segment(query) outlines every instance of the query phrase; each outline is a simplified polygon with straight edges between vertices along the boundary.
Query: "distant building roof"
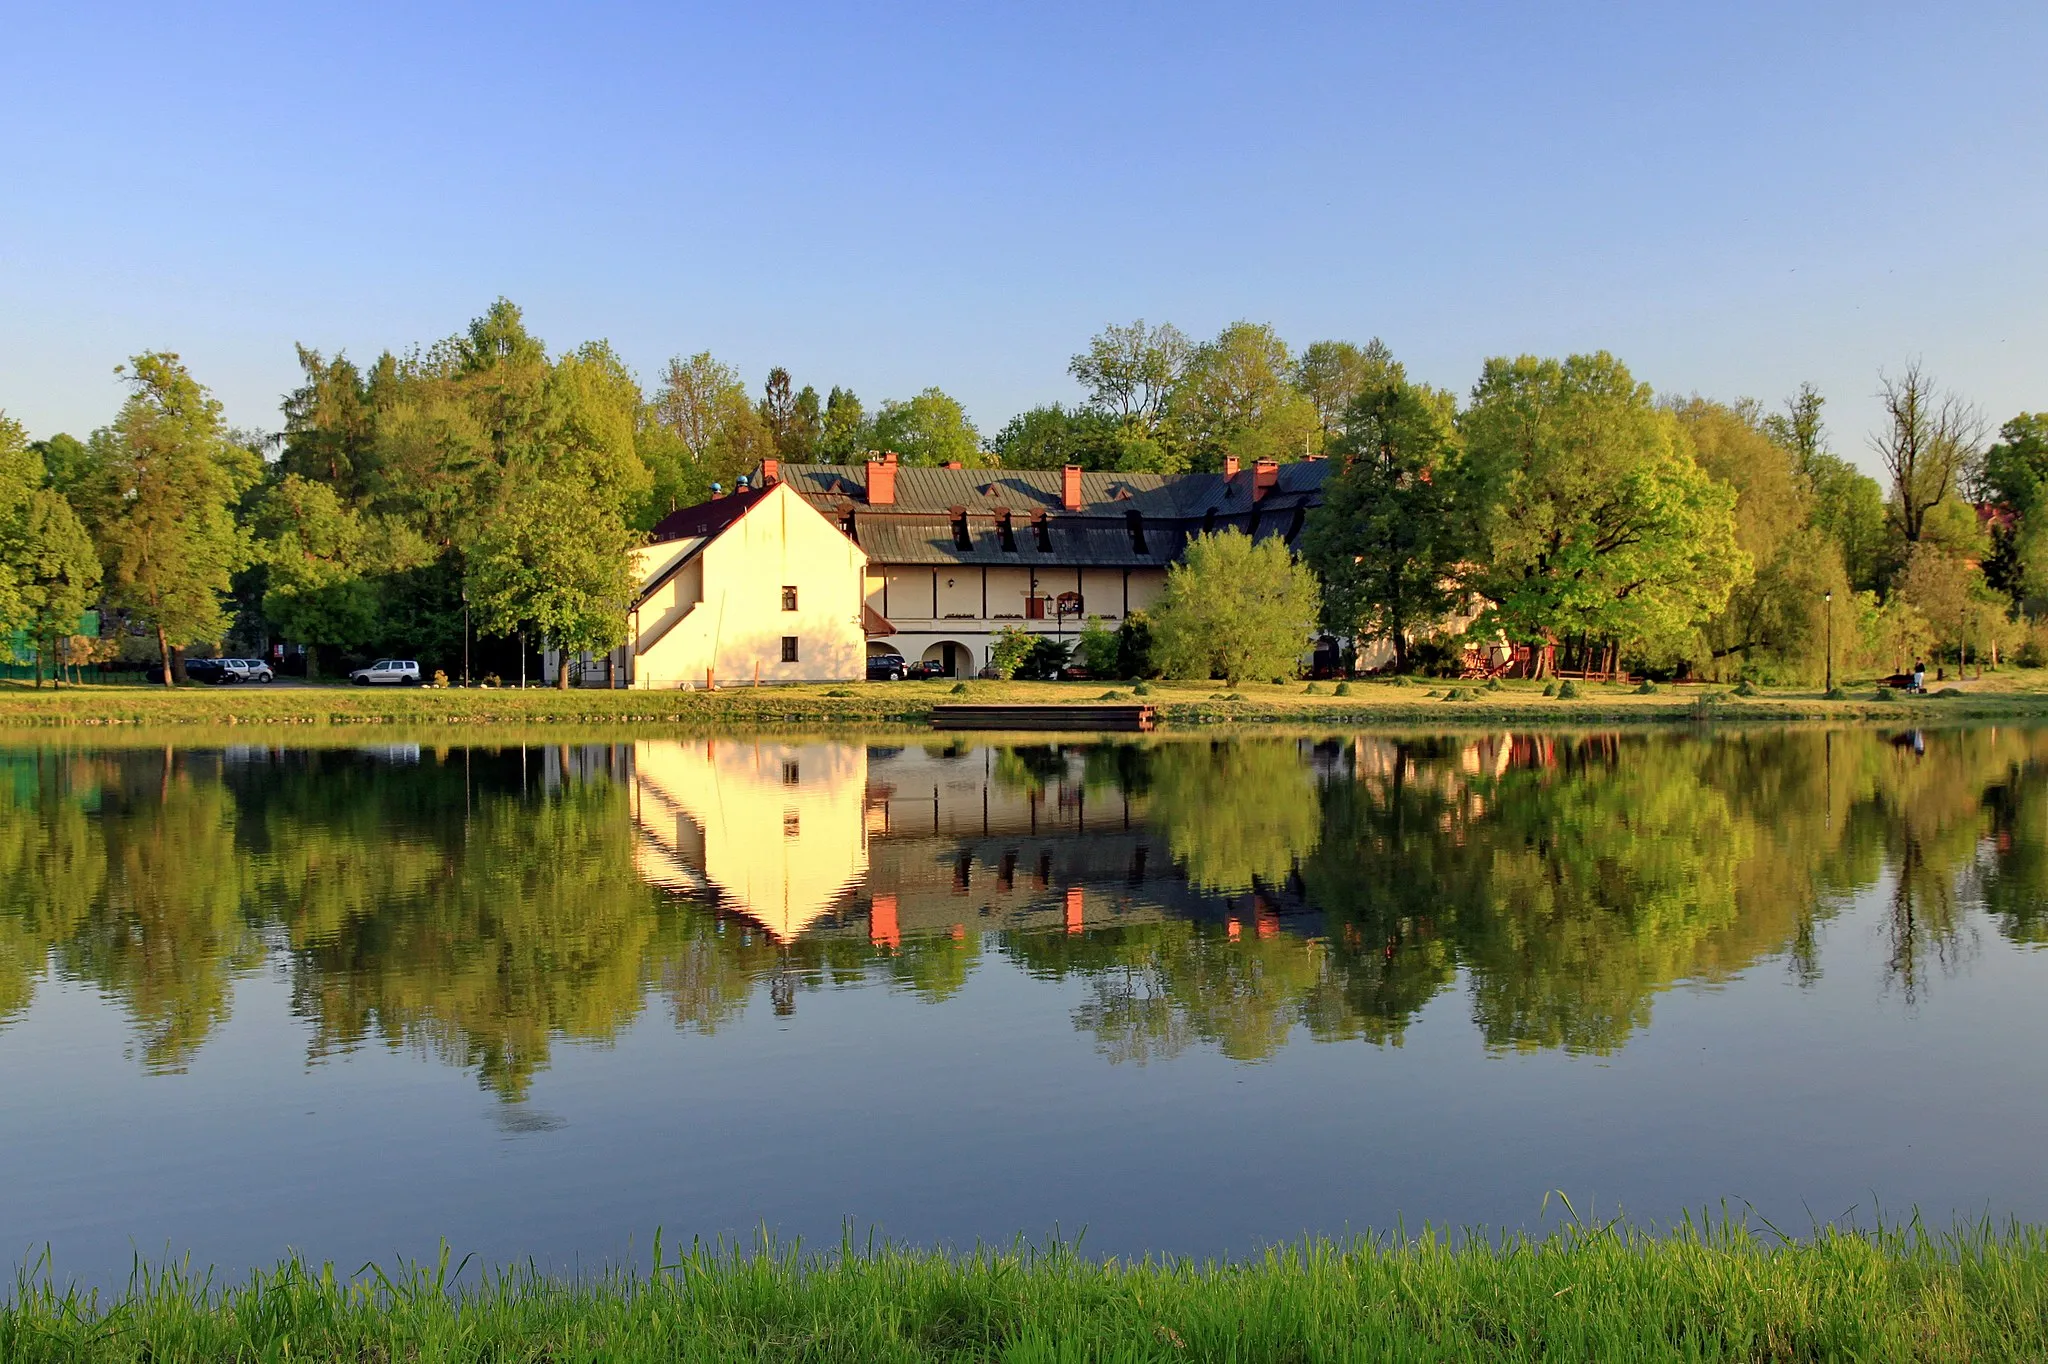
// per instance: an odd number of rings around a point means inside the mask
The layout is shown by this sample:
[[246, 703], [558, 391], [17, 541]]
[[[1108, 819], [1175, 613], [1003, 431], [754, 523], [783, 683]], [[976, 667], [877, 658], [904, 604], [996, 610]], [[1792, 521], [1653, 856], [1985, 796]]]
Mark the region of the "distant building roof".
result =
[[[1235, 475], [1083, 472], [1078, 510], [1063, 508], [1063, 471], [896, 465], [893, 502], [878, 506], [867, 503], [865, 465], [783, 464], [778, 477], [827, 516], [844, 523], [850, 514], [854, 537], [877, 563], [1046, 564], [1116, 566], [1166, 565], [1178, 557], [1189, 534], [1234, 527], [1261, 539], [1279, 534], [1292, 542], [1307, 510], [1317, 504], [1331, 465], [1323, 460], [1280, 464], [1264, 497], [1255, 498], [1256, 469], [1248, 466]], [[1010, 549], [1001, 537], [1000, 516], [1010, 516]], [[1045, 522], [1043, 550], [1036, 523]]]

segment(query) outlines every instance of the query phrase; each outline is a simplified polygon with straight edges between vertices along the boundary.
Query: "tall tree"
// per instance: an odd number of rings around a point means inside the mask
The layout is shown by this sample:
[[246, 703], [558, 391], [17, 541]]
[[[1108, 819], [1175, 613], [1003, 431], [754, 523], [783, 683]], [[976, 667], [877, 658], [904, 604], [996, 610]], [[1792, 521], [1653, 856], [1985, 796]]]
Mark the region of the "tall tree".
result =
[[1734, 491], [1735, 540], [1754, 566], [1751, 577], [1733, 588], [1726, 606], [1707, 622], [1702, 633], [1706, 656], [1712, 659], [1737, 658], [1765, 663], [1778, 672], [1817, 673], [1824, 667], [1827, 593], [1839, 593], [1846, 605], [1850, 587], [1837, 544], [1811, 522], [1814, 502], [1810, 482], [1802, 473], [1800, 456], [1773, 438], [1774, 425], [1749, 402], [1733, 408], [1696, 397], [1672, 405], [1699, 465], [1712, 478]]
[[1613, 356], [1602, 352], [1556, 360], [1531, 357], [1488, 360], [1462, 422], [1475, 473], [1494, 491], [1488, 550], [1476, 584], [1491, 603], [1487, 620], [1517, 640], [1540, 644], [1576, 634], [1667, 657], [1689, 649], [1696, 628], [1725, 606], [1731, 587], [1747, 577], [1750, 565], [1735, 541], [1732, 491], [1702, 473], [1677, 422]]
[[1283, 677], [1294, 674], [1318, 614], [1318, 588], [1313, 572], [1294, 558], [1284, 540], [1272, 535], [1257, 541], [1233, 528], [1190, 538], [1180, 561], [1169, 568], [1166, 586], [1152, 617], [1154, 662], [1169, 676], [1201, 679], [1219, 675], [1234, 685], [1247, 678]]
[[1296, 385], [1315, 406], [1322, 435], [1327, 439], [1341, 432], [1352, 403], [1369, 389], [1385, 384], [1398, 368], [1388, 347], [1377, 337], [1362, 347], [1343, 341], [1318, 341], [1305, 348], [1294, 372]]
[[778, 366], [770, 370], [758, 410], [780, 457], [793, 461], [807, 461], [814, 456], [822, 431], [823, 419], [817, 392], [811, 385], [799, 391], [793, 389], [791, 377], [785, 368]]
[[506, 636], [532, 626], [563, 653], [556, 685], [568, 687], [569, 659], [580, 652], [605, 652], [623, 641], [633, 585], [628, 552], [636, 539], [621, 514], [587, 485], [536, 480], [514, 486], [471, 550], [468, 560], [468, 593], [482, 631]]
[[956, 461], [970, 467], [987, 464], [988, 458], [977, 432], [959, 402], [934, 386], [905, 401], [885, 401], [873, 420], [872, 436], [877, 448], [896, 451], [907, 464], [938, 465]]
[[1386, 640], [1394, 648], [1396, 671], [1409, 671], [1412, 633], [1445, 618], [1462, 592], [1459, 570], [1476, 546], [1479, 486], [1465, 479], [1452, 395], [1408, 383], [1397, 365], [1389, 364], [1378, 381], [1355, 396], [1342, 420], [1343, 432], [1331, 445], [1338, 469], [1305, 527], [1302, 554], [1322, 582], [1321, 615], [1324, 628], [1345, 637]]
[[776, 452], [773, 437], [735, 370], [714, 359], [708, 351], [686, 358], [671, 359], [653, 401], [655, 418], [678, 438], [686, 454], [689, 500], [702, 500], [714, 482], [729, 491], [739, 476]]
[[1319, 422], [1314, 404], [1293, 384], [1294, 362], [1286, 345], [1270, 326], [1240, 321], [1225, 328], [1216, 339], [1195, 349], [1171, 394], [1168, 407], [1171, 426], [1188, 450], [1192, 468], [1219, 469], [1225, 456], [1233, 454], [1246, 464], [1264, 457], [1287, 461], [1310, 453]]
[[826, 462], [841, 463], [855, 462], [871, 445], [868, 420], [862, 404], [853, 391], [834, 386], [830, 391], [825, 404], [818, 446], [818, 457]]
[[1982, 474], [1983, 490], [1988, 498], [2007, 507], [2025, 519], [2048, 503], [2048, 410], [2040, 413], [2020, 413], [2000, 427], [1998, 440], [1985, 449]]
[[1095, 408], [1066, 409], [1056, 402], [1019, 413], [987, 442], [987, 450], [1001, 467], [1021, 469], [1056, 469], [1072, 463], [1094, 471], [1118, 468], [1127, 441], [1122, 423], [1111, 414]]
[[1070, 358], [1069, 373], [1088, 391], [1090, 403], [1128, 425], [1150, 429], [1163, 415], [1168, 395], [1178, 381], [1193, 349], [1184, 335], [1170, 323], [1148, 328], [1142, 318], [1127, 326], [1111, 325], [1091, 339], [1089, 349]]
[[1895, 376], [1881, 373], [1878, 395], [1885, 414], [1885, 424], [1869, 438], [1890, 479], [1891, 513], [1900, 535], [1909, 545], [1920, 541], [1928, 511], [1950, 496], [1965, 491], [1974, 478], [1985, 422], [1979, 410], [1958, 395], [1942, 390], [1916, 359]]
[[174, 353], [156, 352], [141, 354], [120, 370], [132, 390], [113, 424], [93, 434], [92, 469], [81, 489], [81, 503], [105, 568], [108, 603], [156, 629], [166, 686], [175, 683], [171, 646], [219, 639], [228, 626], [226, 604], [234, 572], [246, 558], [246, 540], [234, 517], [237, 499], [261, 477], [260, 457], [228, 440], [218, 401], [192, 377]]

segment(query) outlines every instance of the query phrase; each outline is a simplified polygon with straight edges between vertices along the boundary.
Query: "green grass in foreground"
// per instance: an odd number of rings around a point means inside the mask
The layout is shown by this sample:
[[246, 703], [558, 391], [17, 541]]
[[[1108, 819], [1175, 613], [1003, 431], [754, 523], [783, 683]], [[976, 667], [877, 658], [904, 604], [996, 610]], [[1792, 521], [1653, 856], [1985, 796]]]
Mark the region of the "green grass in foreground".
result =
[[1655, 1238], [1624, 1230], [1575, 1228], [1544, 1240], [1311, 1243], [1238, 1264], [1097, 1262], [1064, 1248], [951, 1256], [882, 1250], [816, 1257], [770, 1251], [744, 1258], [698, 1250], [653, 1272], [566, 1283], [518, 1270], [480, 1281], [443, 1262], [390, 1275], [368, 1269], [351, 1280], [295, 1262], [227, 1288], [178, 1270], [142, 1274], [113, 1301], [60, 1290], [28, 1273], [0, 1313], [0, 1358], [10, 1363], [221, 1360], [478, 1361], [805, 1360], [809, 1361], [1444, 1360], [2038, 1360], [2048, 1356], [2048, 1230], [1821, 1232], [1806, 1242], [1780, 1243], [1728, 1223]]

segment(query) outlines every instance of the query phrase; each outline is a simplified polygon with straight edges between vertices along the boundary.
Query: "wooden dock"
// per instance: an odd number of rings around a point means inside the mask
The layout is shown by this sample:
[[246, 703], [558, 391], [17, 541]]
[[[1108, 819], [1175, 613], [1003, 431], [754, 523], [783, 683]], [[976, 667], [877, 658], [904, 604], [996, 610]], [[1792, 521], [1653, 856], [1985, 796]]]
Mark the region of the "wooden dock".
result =
[[999, 730], [1149, 732], [1156, 727], [1156, 709], [1148, 704], [979, 704], [950, 704], [933, 706], [930, 719], [932, 727], [939, 730]]

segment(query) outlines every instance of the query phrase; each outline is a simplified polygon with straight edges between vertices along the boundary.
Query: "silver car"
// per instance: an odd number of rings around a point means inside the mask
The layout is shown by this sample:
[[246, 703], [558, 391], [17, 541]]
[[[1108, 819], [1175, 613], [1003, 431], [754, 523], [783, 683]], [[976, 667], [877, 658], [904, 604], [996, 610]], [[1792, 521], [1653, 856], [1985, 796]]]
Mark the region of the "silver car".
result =
[[418, 686], [421, 682], [419, 665], [416, 660], [379, 659], [368, 667], [352, 671], [349, 675], [352, 683], [359, 686], [387, 684]]
[[222, 681], [235, 682], [253, 682], [270, 683], [275, 675], [268, 664], [259, 659], [221, 659]]

